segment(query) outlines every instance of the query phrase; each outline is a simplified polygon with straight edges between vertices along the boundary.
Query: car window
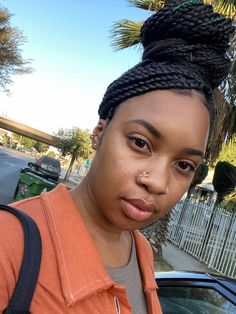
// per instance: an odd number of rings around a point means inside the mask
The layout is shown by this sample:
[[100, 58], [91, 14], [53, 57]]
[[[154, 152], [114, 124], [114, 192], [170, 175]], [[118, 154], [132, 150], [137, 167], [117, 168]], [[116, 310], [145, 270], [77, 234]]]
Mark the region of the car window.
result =
[[40, 166], [40, 168], [45, 170], [48, 171], [56, 173], [60, 173], [61, 172], [60, 161], [53, 158], [51, 158], [47, 156], [42, 156], [41, 158], [36, 161], [36, 164]]
[[212, 289], [208, 288], [188, 287], [165, 287], [161, 286], [158, 293], [163, 310], [163, 314], [236, 314], [236, 306], [226, 299], [216, 291]]
[[51, 164], [41, 163], [40, 167], [41, 165], [41, 169], [42, 168], [49, 171], [58, 173], [60, 172], [60, 168], [55, 166]]

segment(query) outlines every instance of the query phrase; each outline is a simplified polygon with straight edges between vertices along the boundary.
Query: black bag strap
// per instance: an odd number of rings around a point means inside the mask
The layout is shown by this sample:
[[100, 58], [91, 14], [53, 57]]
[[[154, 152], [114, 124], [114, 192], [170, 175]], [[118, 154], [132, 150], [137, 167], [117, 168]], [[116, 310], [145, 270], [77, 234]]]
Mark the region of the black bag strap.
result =
[[20, 221], [22, 225], [24, 234], [24, 249], [23, 258], [20, 270], [18, 279], [12, 296], [7, 308], [2, 312], [5, 314], [23, 314], [30, 313], [29, 310], [37, 282], [38, 277], [40, 268], [42, 249], [41, 238], [39, 230], [36, 224], [32, 218], [23, 212], [15, 208], [5, 205], [0, 205], [0, 210], [4, 210], [9, 212], [15, 215]]

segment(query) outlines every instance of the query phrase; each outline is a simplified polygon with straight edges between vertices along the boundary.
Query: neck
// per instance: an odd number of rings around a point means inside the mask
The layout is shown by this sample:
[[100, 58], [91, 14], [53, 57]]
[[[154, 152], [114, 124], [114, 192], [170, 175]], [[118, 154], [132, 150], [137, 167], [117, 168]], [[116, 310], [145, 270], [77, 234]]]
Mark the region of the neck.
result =
[[95, 236], [102, 238], [104, 238], [104, 240], [109, 239], [109, 241], [119, 241], [122, 236], [123, 230], [119, 229], [110, 224], [110, 223], [104, 215], [102, 211], [97, 204], [96, 200], [91, 190], [87, 177], [79, 185], [70, 191], [72, 197], [90, 233]]
[[89, 182], [86, 177], [81, 183], [81, 184], [70, 191], [72, 197], [86, 225], [88, 230], [93, 238], [97, 248], [103, 259], [105, 265], [111, 267], [121, 267], [127, 264], [130, 256], [131, 248], [132, 241], [131, 240], [130, 231], [122, 230], [112, 225], [106, 218], [103, 214], [101, 209], [98, 206], [95, 199], [90, 187]]

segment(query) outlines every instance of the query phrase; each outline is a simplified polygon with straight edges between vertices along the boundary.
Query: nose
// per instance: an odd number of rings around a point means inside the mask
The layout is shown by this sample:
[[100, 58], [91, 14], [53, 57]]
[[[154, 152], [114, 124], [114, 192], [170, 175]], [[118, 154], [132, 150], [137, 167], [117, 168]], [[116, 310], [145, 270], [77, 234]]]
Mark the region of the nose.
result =
[[169, 186], [170, 170], [168, 164], [168, 162], [164, 160], [160, 160], [160, 161], [155, 163], [151, 168], [149, 165], [149, 171], [145, 172], [144, 171], [145, 175], [139, 179], [139, 184], [143, 186], [147, 189], [149, 193], [163, 195], [163, 194], [167, 194], [169, 191]]

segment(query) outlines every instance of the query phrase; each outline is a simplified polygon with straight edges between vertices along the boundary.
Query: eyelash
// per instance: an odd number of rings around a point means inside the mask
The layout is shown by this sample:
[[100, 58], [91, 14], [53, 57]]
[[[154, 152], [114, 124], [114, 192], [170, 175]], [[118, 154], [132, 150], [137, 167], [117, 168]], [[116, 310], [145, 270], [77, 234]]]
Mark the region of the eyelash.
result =
[[181, 171], [185, 173], [191, 173], [189, 172], [193, 173], [191, 172], [195, 173], [196, 171], [196, 166], [194, 166], [190, 163], [186, 161], [178, 161], [178, 164], [181, 164], [179, 163], [185, 164], [188, 168], [189, 166], [189, 170], [186, 171], [186, 169], [183, 169], [178, 165], [178, 167], [180, 170]]
[[143, 152], [144, 151], [145, 151], [147, 150], [143, 147], [141, 147], [137, 145], [137, 141], [141, 142], [140, 143], [141, 145], [141, 143], [145, 145], [143, 146], [146, 146], [150, 154], [150, 151], [151, 153], [150, 145], [143, 139], [139, 137], [133, 136], [129, 136], [129, 139], [131, 142], [135, 147], [135, 149], [136, 149]]
[[[185, 174], [194, 173], [196, 172], [196, 168], [198, 167], [192, 165], [190, 162], [183, 160], [184, 161], [179, 161], [177, 162], [178, 166], [177, 166], [180, 170], [181, 172]], [[146, 149], [143, 148], [145, 147], [141, 147], [137, 145], [137, 141], [138, 141], [143, 144], [143, 145], [147, 147], [149, 153], [151, 152], [150, 145], [143, 139], [139, 137], [133, 136], [129, 136], [129, 139], [135, 148], [137, 150], [142, 152], [146, 152]], [[180, 163], [185, 164], [185, 165], [190, 168], [188, 170], [180, 168], [179, 165]]]

